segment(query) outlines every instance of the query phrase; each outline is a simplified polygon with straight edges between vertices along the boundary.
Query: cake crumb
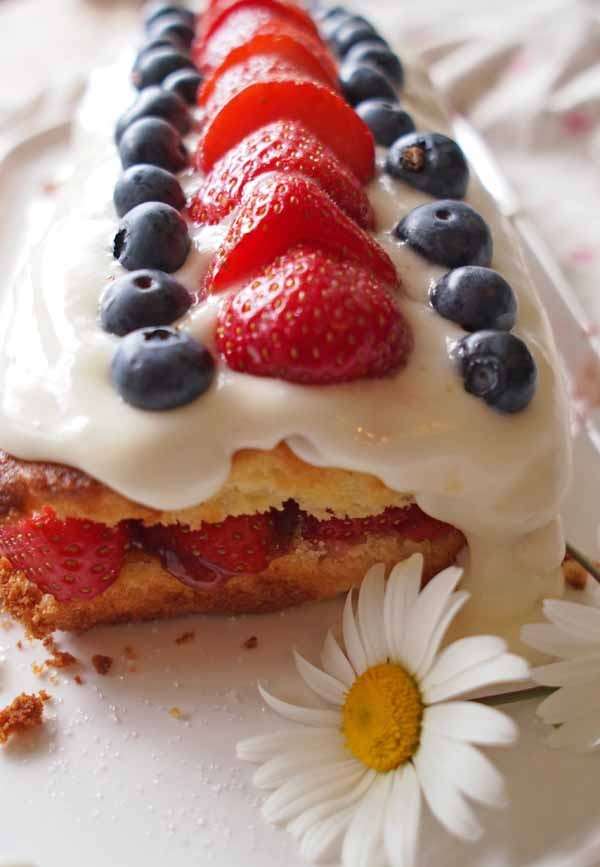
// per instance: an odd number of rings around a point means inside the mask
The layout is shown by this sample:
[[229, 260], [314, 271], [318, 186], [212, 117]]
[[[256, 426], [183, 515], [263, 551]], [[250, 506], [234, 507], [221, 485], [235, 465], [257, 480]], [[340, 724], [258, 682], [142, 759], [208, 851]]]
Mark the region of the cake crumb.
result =
[[258, 645], [258, 637], [255, 635], [253, 635], [244, 641], [242, 646], [247, 649], [255, 649]]
[[176, 645], [182, 645], [190, 642], [195, 639], [195, 631], [187, 631], [178, 636], [175, 640]]
[[74, 676], [74, 682], [78, 685], [83, 685], [84, 683], [82, 677], [78, 674]]
[[0, 711], [0, 744], [6, 743], [11, 736], [42, 725], [43, 721], [43, 711], [44, 703], [50, 700], [50, 696], [45, 690], [41, 690], [37, 695], [22, 693], [15, 698], [12, 703]]
[[51, 636], [43, 640], [43, 645], [52, 655], [44, 661], [44, 666], [59, 669], [66, 668], [78, 663], [77, 658], [69, 652], [60, 650]]
[[125, 645], [123, 652], [124, 657], [128, 660], [136, 660], [138, 657], [136, 650], [130, 645]]
[[103, 676], [108, 674], [113, 664], [113, 658], [109, 656], [100, 654], [96, 654], [91, 657], [92, 664], [98, 674]]
[[175, 719], [185, 719], [185, 715], [179, 707], [174, 706], [169, 709], [169, 715]]
[[24, 649], [23, 642], [20, 640], [19, 639], [16, 643], [16, 645], [17, 649], [21, 651]]

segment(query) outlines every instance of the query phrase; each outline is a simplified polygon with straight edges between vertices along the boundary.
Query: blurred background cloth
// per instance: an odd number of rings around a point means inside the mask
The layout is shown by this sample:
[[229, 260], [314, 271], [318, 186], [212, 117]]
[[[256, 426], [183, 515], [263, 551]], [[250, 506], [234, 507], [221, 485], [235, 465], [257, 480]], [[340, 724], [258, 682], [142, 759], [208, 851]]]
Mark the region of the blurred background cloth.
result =
[[[422, 58], [453, 108], [470, 119], [487, 140], [498, 161], [552, 249], [557, 260], [591, 317], [600, 324], [600, 0], [357, 0], [353, 5], [373, 19], [402, 55]], [[132, 29], [138, 25], [138, 3], [121, 0], [0, 0], [0, 146], [31, 124], [71, 109], [84, 83], [87, 69], [107, 61], [132, 38]]]

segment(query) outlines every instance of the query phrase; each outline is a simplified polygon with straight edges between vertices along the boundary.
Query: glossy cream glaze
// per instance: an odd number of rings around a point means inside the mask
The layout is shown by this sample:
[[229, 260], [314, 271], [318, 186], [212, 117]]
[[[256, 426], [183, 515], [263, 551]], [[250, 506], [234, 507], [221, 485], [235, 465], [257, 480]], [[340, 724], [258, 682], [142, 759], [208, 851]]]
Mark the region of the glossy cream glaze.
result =
[[[105, 334], [98, 325], [98, 302], [104, 285], [123, 270], [111, 255], [117, 221], [110, 198], [119, 169], [112, 138], [113, 121], [124, 106], [114, 102], [119, 92], [127, 103], [127, 63], [95, 74], [77, 121], [74, 151], [78, 166], [61, 199], [53, 225], [32, 252], [13, 286], [3, 294], [0, 321], [0, 447], [21, 458], [57, 461], [76, 466], [135, 501], [163, 510], [187, 508], [215, 494], [228, 475], [232, 455], [242, 447], [269, 449], [284, 439], [298, 456], [311, 463], [374, 474], [395, 490], [412, 493], [423, 510], [462, 529], [467, 538], [465, 586], [473, 593], [459, 631], [490, 629], [507, 632], [532, 616], [541, 597], [562, 593], [563, 540], [558, 514], [569, 473], [568, 413], [564, 388], [549, 325], [522, 262], [517, 243], [474, 176], [466, 199], [487, 219], [495, 242], [494, 266], [511, 284], [520, 303], [516, 331], [527, 343], [538, 364], [539, 385], [529, 409], [513, 416], [502, 416], [467, 394], [450, 359], [449, 348], [465, 333], [428, 307], [429, 286], [445, 270], [431, 265], [394, 240], [390, 230], [406, 212], [430, 198], [380, 173], [368, 191], [377, 215], [377, 238], [396, 263], [402, 285], [397, 302], [414, 330], [415, 348], [406, 368], [393, 377], [325, 387], [307, 387], [234, 373], [221, 365], [211, 390], [187, 407], [164, 413], [143, 412], [124, 404], [110, 382], [109, 366], [118, 338]], [[443, 131], [449, 123], [424, 72], [410, 69], [404, 101], [420, 129]], [[227, 226], [192, 229], [193, 250], [177, 277], [195, 291]], [[218, 299], [193, 309], [179, 324], [211, 345]], [[198, 180], [192, 175], [184, 180], [189, 191]]]

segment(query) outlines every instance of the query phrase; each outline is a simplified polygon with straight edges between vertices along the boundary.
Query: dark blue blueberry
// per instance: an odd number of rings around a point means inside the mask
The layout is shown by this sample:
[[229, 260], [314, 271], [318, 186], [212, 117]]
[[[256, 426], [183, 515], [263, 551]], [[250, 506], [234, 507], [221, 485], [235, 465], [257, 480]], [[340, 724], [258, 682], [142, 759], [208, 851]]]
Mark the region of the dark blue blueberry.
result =
[[441, 198], [463, 198], [466, 194], [469, 178], [469, 170], [467, 162], [461, 149], [455, 141], [439, 133], [418, 133], [414, 132], [401, 138], [393, 144], [387, 156], [385, 167], [386, 172], [394, 177], [427, 194]]
[[432, 262], [452, 268], [456, 268], [466, 265], [476, 265], [489, 266], [492, 258], [493, 246], [491, 234], [483, 218], [467, 204], [453, 200], [444, 200], [417, 207], [406, 215], [393, 230], [398, 239], [407, 244], [417, 253]]
[[537, 377], [537, 370], [535, 362], [525, 343], [513, 334], [502, 331], [485, 330], [477, 332], [462, 339], [456, 346], [455, 354], [464, 382], [465, 390], [475, 396], [483, 399], [491, 407], [504, 413], [514, 413], [525, 409], [532, 399], [535, 392]]
[[100, 308], [100, 315], [102, 326], [107, 332], [122, 336], [141, 328], [169, 325], [186, 313], [192, 303], [192, 299], [186, 288], [171, 276], [161, 271], [145, 269], [128, 273], [108, 285], [102, 296]]
[[345, 63], [342, 67], [340, 73], [340, 84], [344, 96], [351, 105], [355, 106], [364, 101], [371, 99], [381, 99], [392, 102], [397, 102], [396, 90], [392, 82], [377, 68], [368, 64], [361, 64], [357, 65]]
[[143, 90], [132, 105], [118, 120], [115, 131], [115, 139], [118, 144], [125, 130], [134, 122], [145, 117], [158, 117], [167, 121], [183, 134], [187, 133], [191, 127], [189, 111], [185, 102], [180, 95], [158, 86], [151, 86]]
[[113, 254], [123, 267], [130, 271], [141, 269], [155, 269], [171, 273], [177, 271], [185, 262], [191, 245], [186, 222], [177, 210], [170, 206], [162, 203], [151, 202], [138, 205], [130, 211], [122, 218], [113, 242]]
[[191, 25], [183, 18], [179, 14], [168, 15], [160, 16], [151, 27], [149, 32], [151, 37], [157, 38], [173, 36], [180, 42], [185, 49], [189, 50], [195, 35], [195, 27]]
[[156, 165], [172, 172], [178, 172], [186, 166], [188, 161], [187, 151], [177, 130], [169, 123], [159, 118], [153, 117], [147, 117], [136, 121], [127, 127], [120, 140], [119, 147], [119, 152], [123, 168], [142, 163]]
[[341, 28], [341, 26], [353, 18], [352, 14], [340, 7], [334, 7], [320, 22], [320, 31], [323, 38], [331, 44], [337, 31]]
[[399, 87], [403, 86], [404, 78], [404, 71], [401, 61], [388, 45], [378, 40], [367, 40], [354, 45], [346, 55], [346, 61], [350, 63], [368, 63], [377, 67], [383, 72]]
[[182, 188], [174, 175], [157, 166], [142, 164], [132, 166], [122, 173], [117, 182], [113, 195], [115, 209], [119, 217], [123, 216], [139, 204], [152, 201], [165, 203], [179, 210], [184, 208], [186, 201]]
[[185, 46], [174, 36], [162, 36], [164, 37], [152, 39], [142, 45], [136, 56], [133, 67], [133, 71], [136, 70], [140, 62], [146, 55], [155, 50], [163, 48], [174, 49], [181, 52], [185, 52]]
[[151, 2], [145, 5], [143, 18], [145, 28], [150, 29], [162, 16], [171, 16], [176, 15], [183, 19], [191, 27], [195, 26], [196, 17], [194, 13], [180, 4], [176, 3]]
[[129, 333], [119, 344], [111, 365], [112, 381], [122, 398], [129, 404], [140, 409], [157, 411], [170, 410], [190, 403], [210, 388], [215, 372], [215, 364], [211, 353], [199, 342], [186, 333], [172, 328], [146, 328]]
[[430, 291], [430, 301], [435, 310], [443, 317], [456, 323], [468, 332], [490, 329], [510, 331], [516, 322], [517, 305], [513, 290], [503, 277], [495, 271], [487, 268], [475, 266], [466, 266], [451, 271], [440, 278]]
[[171, 73], [178, 69], [185, 68], [194, 68], [193, 62], [189, 56], [172, 48], [163, 47], [155, 49], [144, 54], [140, 59], [132, 71], [131, 78], [135, 87], [140, 90], [151, 85], [160, 84]]
[[163, 86], [165, 90], [175, 93], [190, 104], [196, 104], [198, 90], [203, 81], [203, 77], [197, 70], [191, 69], [182, 69], [174, 72], [167, 76], [163, 82]]
[[383, 39], [369, 22], [359, 16], [353, 16], [351, 19], [344, 21], [332, 36], [332, 46], [340, 57], [345, 57], [352, 47], [360, 42], [371, 41], [379, 42], [384, 45], [386, 44]]
[[415, 125], [411, 116], [398, 105], [382, 99], [371, 99], [360, 103], [356, 107], [356, 111], [372, 132], [377, 144], [388, 148], [400, 137], [415, 130]]

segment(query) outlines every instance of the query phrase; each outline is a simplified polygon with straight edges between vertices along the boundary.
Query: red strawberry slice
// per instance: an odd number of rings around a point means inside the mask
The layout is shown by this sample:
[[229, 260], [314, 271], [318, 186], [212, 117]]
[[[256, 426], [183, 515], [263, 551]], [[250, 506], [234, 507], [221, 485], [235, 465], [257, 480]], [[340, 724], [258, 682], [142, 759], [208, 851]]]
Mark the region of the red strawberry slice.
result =
[[389, 508], [379, 515], [363, 518], [347, 519], [333, 518], [323, 521], [307, 515], [303, 520], [302, 535], [312, 543], [339, 541], [356, 543], [370, 535], [385, 535], [400, 533], [403, 537], [418, 541], [437, 538], [452, 529], [449, 525], [426, 515], [416, 504], [405, 508]]
[[208, 118], [215, 115], [231, 100], [242, 91], [257, 82], [284, 81], [294, 80], [301, 81], [313, 81], [309, 69], [300, 65], [289, 58], [283, 57], [276, 53], [253, 55], [230, 67], [216, 79], [210, 100], [206, 104], [206, 113]]
[[207, 120], [200, 145], [201, 165], [204, 171], [209, 171], [222, 156], [250, 133], [267, 124], [280, 119], [296, 120], [310, 130], [350, 168], [361, 183], [368, 183], [375, 173], [375, 149], [373, 136], [365, 124], [347, 103], [331, 89], [315, 81], [278, 78], [270, 80], [260, 80], [250, 83], [223, 104], [216, 100], [216, 107], [212, 109], [213, 99], [207, 107]]
[[277, 15], [282, 16], [319, 38], [318, 30], [310, 15], [294, 3], [286, 0], [218, 0], [203, 16], [200, 30], [198, 36], [195, 52], [201, 52], [211, 36], [227, 17], [237, 10], [248, 7], [256, 13], [260, 9], [269, 11], [272, 16]]
[[274, 171], [302, 174], [313, 179], [348, 215], [364, 228], [373, 228], [374, 216], [367, 196], [353, 174], [340, 162], [332, 151], [321, 143], [313, 134], [296, 122], [278, 121], [252, 133], [217, 162], [190, 203], [190, 216], [197, 224], [214, 224], [220, 222], [241, 200], [243, 191], [247, 183], [262, 174]]
[[142, 529], [140, 540], [145, 551], [159, 555], [166, 569], [184, 583], [197, 589], [207, 587], [234, 574], [256, 574], [265, 570], [273, 559], [286, 551], [297, 522], [297, 508], [292, 515], [290, 510], [272, 511], [262, 514], [231, 517], [220, 523], [203, 523], [199, 530], [192, 531], [183, 525], [157, 526]]
[[301, 175], [272, 172], [248, 184], [243, 194], [241, 206], [213, 260], [206, 282], [207, 291], [214, 293], [222, 291], [232, 284], [246, 278], [295, 245], [305, 242], [316, 242], [319, 246], [332, 250], [341, 258], [357, 261], [383, 281], [391, 285], [398, 285], [398, 277], [393, 263], [385, 251], [364, 231], [357, 226], [321, 188], [314, 180]]
[[339, 85], [336, 65], [330, 52], [324, 44], [306, 32], [282, 19], [268, 19], [264, 24], [252, 20], [238, 24], [237, 18], [248, 14], [244, 9], [231, 15], [210, 41], [198, 62], [205, 72], [212, 72], [206, 79], [199, 95], [199, 101], [202, 106], [210, 99], [216, 83], [226, 70], [252, 56], [260, 54], [275, 54], [290, 61], [308, 72], [311, 77], [337, 90]]
[[59, 519], [51, 508], [45, 508], [39, 515], [13, 523], [0, 525], [0, 553], [9, 560], [13, 568], [22, 572], [45, 593], [49, 593], [62, 603], [89, 600], [104, 592], [119, 576], [128, 539], [128, 532], [122, 526], [111, 528], [103, 524], [74, 518]]
[[216, 339], [217, 347], [231, 369], [241, 372], [279, 378], [287, 381], [315, 385], [342, 383], [366, 377], [380, 377], [395, 371], [405, 363], [412, 347], [412, 333], [387, 287], [365, 268], [314, 246], [298, 246], [277, 259], [258, 276], [224, 301], [218, 317]]

